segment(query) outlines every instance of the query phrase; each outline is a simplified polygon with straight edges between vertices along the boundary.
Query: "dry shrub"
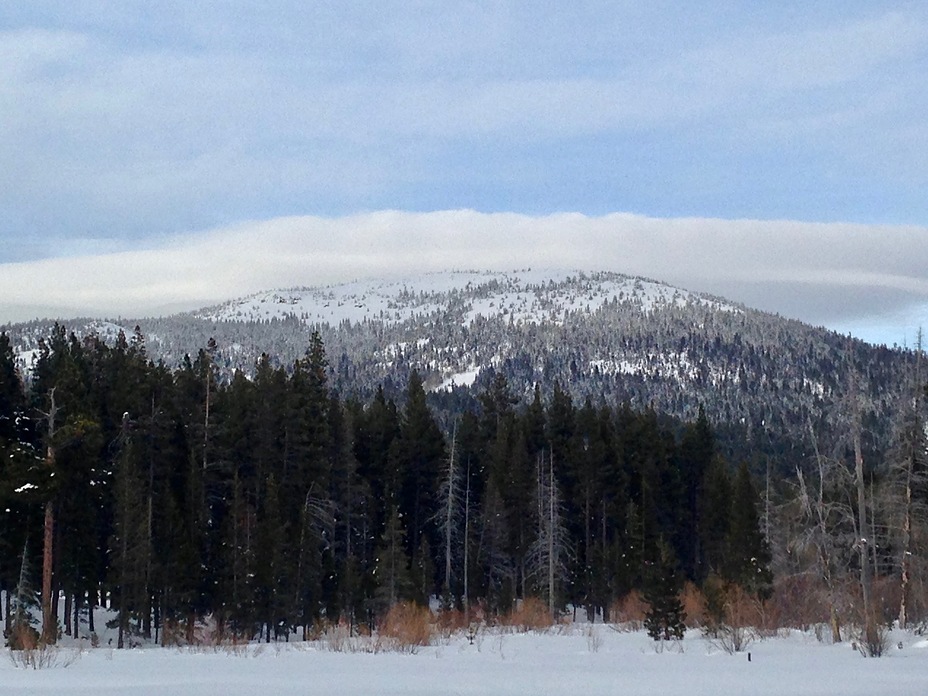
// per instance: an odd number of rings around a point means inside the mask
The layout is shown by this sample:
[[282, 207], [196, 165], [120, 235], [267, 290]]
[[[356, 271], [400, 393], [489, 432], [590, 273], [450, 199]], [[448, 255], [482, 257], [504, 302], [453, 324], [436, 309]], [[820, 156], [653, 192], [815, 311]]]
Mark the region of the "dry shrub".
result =
[[816, 579], [807, 575], [779, 577], [775, 580], [772, 595], [766, 603], [766, 610], [768, 614], [767, 629], [792, 628], [804, 630], [816, 625], [827, 624], [830, 620], [826, 595], [824, 590]]
[[518, 602], [515, 608], [501, 618], [500, 625], [511, 627], [519, 632], [538, 631], [545, 631], [555, 624], [554, 620], [549, 611], [547, 604], [537, 597], [528, 597]]
[[194, 635], [195, 644], [214, 647], [222, 651], [233, 652], [242, 652], [251, 642], [253, 636], [242, 630], [236, 630], [226, 622], [217, 621], [214, 616], [209, 616], [203, 622], [199, 624]]
[[585, 633], [589, 650], [593, 653], [598, 653], [604, 642], [603, 636], [596, 624], [591, 623], [585, 628]]
[[393, 651], [415, 653], [419, 647], [431, 645], [433, 635], [430, 610], [426, 608], [411, 602], [402, 602], [392, 606], [384, 617], [378, 628], [375, 643], [375, 651]]
[[641, 629], [649, 607], [638, 590], [633, 590], [625, 596], [612, 602], [609, 608], [609, 616], [611, 623], [635, 632]]
[[78, 649], [67, 649], [52, 645], [38, 644], [31, 647], [9, 650], [9, 656], [15, 667], [20, 668], [30, 668], [35, 670], [53, 668], [67, 668], [80, 658], [82, 652]]
[[162, 634], [161, 639], [162, 646], [167, 647], [178, 647], [188, 645], [188, 635], [185, 624], [172, 619], [164, 620], [161, 630]]
[[446, 638], [458, 633], [469, 630], [471, 622], [469, 621], [466, 613], [460, 610], [454, 609], [442, 609], [437, 616], [437, 628], [441, 635]]
[[757, 635], [755, 628], [761, 623], [760, 602], [742, 589], [739, 585], [727, 584], [721, 589], [722, 609], [723, 615], [721, 619], [721, 623], [713, 627], [712, 633], [707, 633], [711, 642], [729, 654], [744, 651]]
[[[341, 622], [334, 624], [326, 622], [325, 628], [321, 628], [318, 623], [313, 625], [313, 634], [323, 638], [327, 649], [336, 652], [355, 652], [355, 646], [356, 642], [352, 640], [350, 626], [345, 622]], [[320, 627], [322, 632], [318, 634]]]
[[706, 625], [706, 599], [702, 591], [691, 582], [686, 582], [680, 594], [680, 599], [686, 616], [685, 625], [689, 628], [697, 628]]
[[314, 642], [322, 640], [327, 637], [328, 632], [335, 626], [329, 619], [323, 618], [316, 618], [308, 628], [303, 639], [308, 642]]
[[336, 623], [324, 619], [316, 620], [307, 633], [307, 641], [314, 641], [320, 647], [333, 652], [362, 653], [370, 653], [390, 648], [385, 640], [377, 644], [372, 638], [369, 628], [364, 625], [354, 625], [349, 621], [343, 618]]
[[755, 602], [756, 619], [755, 628], [758, 636], [764, 638], [778, 636], [784, 629], [788, 632], [789, 627], [784, 623], [782, 613], [783, 609], [781, 605], [772, 602], [772, 598], [767, 598], [763, 599], [757, 598]]
[[12, 651], [27, 650], [33, 650], [39, 646], [40, 636], [37, 630], [26, 622], [18, 622], [13, 625], [8, 638], [8, 646]]
[[888, 624], [897, 619], [901, 601], [901, 590], [898, 577], [881, 576], [874, 579], [872, 585], [872, 596], [875, 610], [879, 619], [884, 623]]

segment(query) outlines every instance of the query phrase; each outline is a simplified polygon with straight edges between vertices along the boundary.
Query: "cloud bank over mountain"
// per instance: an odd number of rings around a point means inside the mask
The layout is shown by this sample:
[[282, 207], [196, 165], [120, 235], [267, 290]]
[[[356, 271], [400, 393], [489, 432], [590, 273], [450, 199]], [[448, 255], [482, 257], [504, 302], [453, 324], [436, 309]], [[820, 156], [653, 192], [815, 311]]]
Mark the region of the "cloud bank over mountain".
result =
[[244, 223], [164, 240], [156, 246], [0, 265], [0, 321], [17, 321], [42, 316], [69, 318], [77, 315], [142, 316], [188, 309], [266, 289], [329, 284], [358, 279], [454, 269], [504, 270], [531, 267], [607, 270], [654, 278], [691, 290], [712, 292], [751, 306], [854, 334], [872, 341], [913, 345], [916, 329], [928, 319], [928, 228], [909, 226], [690, 218], [663, 219], [620, 213], [596, 217], [567, 213], [542, 216], [451, 210], [428, 213], [385, 211], [342, 217], [288, 217]]

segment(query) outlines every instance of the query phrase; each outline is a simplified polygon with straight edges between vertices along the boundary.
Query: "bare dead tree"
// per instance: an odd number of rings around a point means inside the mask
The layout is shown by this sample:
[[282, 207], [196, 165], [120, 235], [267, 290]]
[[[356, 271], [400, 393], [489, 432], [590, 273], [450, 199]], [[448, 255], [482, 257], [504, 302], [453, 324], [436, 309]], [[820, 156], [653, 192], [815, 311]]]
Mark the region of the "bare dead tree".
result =
[[[451, 601], [451, 589], [453, 577], [453, 563], [455, 555], [455, 542], [460, 536], [460, 531], [464, 492], [461, 485], [461, 478], [456, 453], [456, 426], [453, 431], [450, 451], [440, 489], [440, 503], [438, 515], [438, 525], [443, 538], [444, 554], [444, 575], [442, 592], [447, 601]], [[465, 531], [465, 547], [467, 537]]]
[[544, 453], [540, 453], [536, 464], [536, 480], [537, 530], [536, 537], [529, 549], [528, 560], [528, 575], [536, 580], [546, 596], [549, 610], [553, 616], [555, 609], [558, 584], [567, 577], [569, 553], [568, 535], [563, 519], [563, 506], [555, 477], [553, 456], [549, 455], [545, 461]]
[[843, 492], [849, 490], [850, 482], [847, 470], [837, 461], [824, 457], [819, 449], [818, 440], [810, 421], [809, 430], [814, 454], [815, 478], [811, 486], [801, 468], [797, 467], [798, 499], [804, 531], [793, 543], [798, 549], [812, 549], [818, 574], [825, 587], [833, 643], [842, 641], [840, 608], [843, 580], [840, 537], [844, 534], [852, 517], [850, 506], [841, 500]]
[[922, 334], [919, 330], [912, 374], [911, 392], [905, 400], [895, 438], [895, 445], [890, 457], [890, 482], [887, 505], [898, 533], [900, 584], [900, 595], [898, 617], [900, 627], [904, 628], [909, 625], [911, 617], [911, 587], [919, 550], [917, 542], [918, 533], [928, 519], [928, 508], [915, 492], [928, 486], [928, 436], [923, 411], [922, 356]]

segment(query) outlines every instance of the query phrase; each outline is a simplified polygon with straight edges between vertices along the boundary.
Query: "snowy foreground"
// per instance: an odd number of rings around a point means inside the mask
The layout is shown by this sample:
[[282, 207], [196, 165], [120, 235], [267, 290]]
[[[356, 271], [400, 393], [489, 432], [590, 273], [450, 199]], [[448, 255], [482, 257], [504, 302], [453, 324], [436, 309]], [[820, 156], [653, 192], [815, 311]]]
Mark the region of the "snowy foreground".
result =
[[897, 634], [887, 658], [865, 660], [849, 645], [824, 645], [811, 636], [797, 633], [751, 644], [751, 662], [745, 653], [728, 655], [692, 632], [678, 649], [659, 653], [644, 633], [619, 633], [606, 625], [539, 634], [486, 632], [471, 645], [463, 635], [410, 654], [332, 652], [321, 644], [253, 645], [234, 651], [146, 648], [119, 651], [104, 647], [81, 652], [62, 649], [56, 666], [38, 670], [16, 667], [7, 653], [0, 662], [0, 694], [92, 696], [127, 693], [136, 696], [196, 695], [251, 696], [255, 694], [348, 696], [376, 694], [433, 695], [483, 694], [504, 695], [576, 694], [580, 696], [650, 694], [752, 694], [791, 695], [814, 694], [920, 696], [928, 695], [928, 641], [910, 635]]

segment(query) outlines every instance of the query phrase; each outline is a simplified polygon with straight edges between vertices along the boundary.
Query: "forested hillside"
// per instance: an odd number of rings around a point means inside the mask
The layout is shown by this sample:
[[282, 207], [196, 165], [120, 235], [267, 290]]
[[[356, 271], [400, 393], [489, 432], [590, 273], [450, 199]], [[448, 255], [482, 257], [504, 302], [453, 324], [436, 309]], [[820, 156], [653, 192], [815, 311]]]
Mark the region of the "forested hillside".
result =
[[[474, 396], [502, 372], [517, 399], [529, 401], [537, 384], [548, 395], [558, 383], [579, 404], [589, 397], [594, 404], [629, 405], [637, 411], [650, 407], [684, 421], [693, 421], [702, 407], [716, 427], [720, 446], [731, 459], [747, 459], [759, 474], [758, 454], [772, 457], [780, 475], [792, 470], [791, 457], [812, 454], [808, 437], [810, 421], [831, 446], [840, 434], [851, 372], [858, 371], [865, 451], [877, 457], [890, 443], [893, 418], [905, 396], [914, 353], [871, 345], [709, 296], [622, 274], [526, 270], [507, 273], [463, 272], [427, 274], [397, 281], [367, 281], [327, 287], [268, 292], [191, 313], [153, 319], [72, 321], [67, 325], [80, 336], [95, 332], [112, 343], [120, 329], [130, 335], [136, 325], [145, 333], [149, 356], [173, 369], [213, 339], [216, 346], [213, 358], [221, 379], [228, 381], [237, 370], [252, 376], [257, 359], [265, 353], [273, 366], [289, 367], [301, 356], [314, 330], [324, 339], [330, 364], [330, 385], [343, 395], [368, 400], [381, 388], [387, 397], [401, 401], [411, 372], [417, 370], [445, 428], [461, 408], [474, 408]], [[7, 327], [24, 369], [34, 356], [40, 340], [52, 330], [51, 321]]]
[[[542, 600], [552, 614], [569, 610], [612, 616], [636, 596], [679, 616], [678, 594], [686, 585], [717, 623], [730, 616], [732, 596], [751, 602], [770, 626], [829, 621], [838, 639], [847, 624], [877, 626], [897, 617], [903, 624], [927, 620], [928, 481], [921, 353], [878, 348], [711, 298], [624, 276], [580, 276], [531, 284], [517, 278], [411, 292], [406, 284], [376, 297], [347, 289], [270, 294], [192, 316], [148, 322], [159, 331], [123, 331], [114, 323], [18, 326], [0, 335], [0, 581], [7, 600], [3, 615], [11, 642], [23, 633], [32, 603], [43, 616], [42, 638], [94, 633], [91, 607], [105, 603], [117, 611], [120, 645], [141, 635], [166, 642], [193, 641], [196, 624], [208, 616], [224, 635], [270, 639], [301, 635], [321, 620], [373, 625], [391, 605], [407, 600], [493, 616], [530, 597]], [[333, 302], [351, 314], [336, 325], [314, 323]], [[175, 352], [195, 339], [203, 341], [180, 356]]]

